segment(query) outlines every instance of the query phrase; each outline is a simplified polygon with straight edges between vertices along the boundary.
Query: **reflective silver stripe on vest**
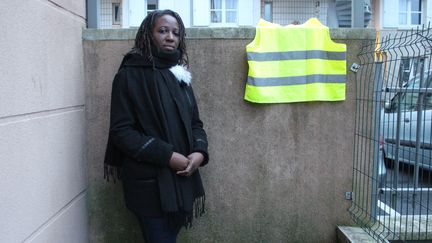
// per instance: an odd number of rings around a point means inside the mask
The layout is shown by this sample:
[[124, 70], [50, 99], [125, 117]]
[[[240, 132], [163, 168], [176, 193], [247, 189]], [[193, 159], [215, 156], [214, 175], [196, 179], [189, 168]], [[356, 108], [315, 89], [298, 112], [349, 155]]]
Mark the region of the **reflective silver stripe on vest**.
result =
[[286, 77], [260, 78], [257, 78], [248, 76], [247, 83], [253, 86], [279, 86], [298, 85], [316, 83], [346, 83], [346, 75], [325, 75], [319, 74], [317, 75], [298, 76]]
[[248, 61], [271, 61], [288, 60], [311, 59], [315, 59], [338, 60], [346, 60], [346, 52], [334, 52], [315, 50], [310, 51], [300, 51], [278, 52], [268, 52], [264, 53], [252, 52], [247, 52], [247, 57]]

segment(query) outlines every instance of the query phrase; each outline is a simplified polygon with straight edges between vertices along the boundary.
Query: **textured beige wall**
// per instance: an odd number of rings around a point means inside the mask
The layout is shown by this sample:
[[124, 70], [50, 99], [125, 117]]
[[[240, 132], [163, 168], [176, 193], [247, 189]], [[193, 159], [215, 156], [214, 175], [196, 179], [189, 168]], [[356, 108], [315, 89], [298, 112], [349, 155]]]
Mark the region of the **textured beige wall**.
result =
[[[194, 87], [203, 121], [209, 137], [211, 162], [201, 170], [207, 194], [206, 214], [194, 222], [193, 228], [180, 234], [179, 242], [336, 242], [336, 225], [351, 224], [347, 210], [350, 204], [344, 198], [344, 193], [351, 190], [355, 101], [354, 75], [348, 71], [347, 100], [342, 102], [321, 102], [263, 105], [252, 104], [243, 100], [244, 88], [247, 72], [245, 45], [252, 40], [253, 34], [231, 38], [214, 30], [205, 29], [196, 36], [190, 34], [187, 41]], [[103, 181], [103, 157], [107, 136], [111, 82], [124, 53], [128, 51], [132, 44], [131, 40], [123, 40], [113, 32], [109, 35], [105, 31], [104, 36], [111, 36], [108, 40], [101, 40], [89, 33], [85, 33], [84, 49], [87, 86], [87, 120], [89, 176], [90, 181], [89, 196], [91, 242], [142, 242], [134, 217], [125, 210], [119, 183], [110, 185]], [[374, 40], [373, 31], [363, 30], [332, 30], [332, 36], [347, 45], [347, 66], [357, 61], [356, 56], [364, 39]], [[250, 33], [239, 28], [235, 33]], [[122, 36], [133, 36], [133, 32], [128, 35], [123, 32]], [[226, 33], [233, 30], [225, 29]]]
[[0, 242], [88, 242], [88, 233], [86, 198], [85, 145], [84, 80], [82, 37], [82, 29], [85, 25], [85, 1], [57, 0], [21, 0], [19, 1], [0, 1], [0, 28], [2, 32], [0, 36], [0, 173], [1, 180], [0, 185]]

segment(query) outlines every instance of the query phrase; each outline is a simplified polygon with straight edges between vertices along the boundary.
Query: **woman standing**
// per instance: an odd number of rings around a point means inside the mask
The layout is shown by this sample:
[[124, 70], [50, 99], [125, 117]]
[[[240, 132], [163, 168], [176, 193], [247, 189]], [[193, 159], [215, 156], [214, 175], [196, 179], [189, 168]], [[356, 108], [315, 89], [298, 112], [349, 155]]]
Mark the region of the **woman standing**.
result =
[[207, 137], [200, 119], [197, 106], [191, 86], [191, 75], [186, 69], [188, 62], [185, 41], [185, 28], [179, 14], [170, 10], [150, 12], [142, 23], [137, 33], [134, 47], [124, 58], [113, 82], [111, 102], [110, 128], [105, 163], [105, 174], [107, 178], [118, 173], [123, 183], [126, 206], [137, 216], [146, 242], [175, 242], [180, 228], [191, 224], [193, 216], [200, 216], [204, 211], [205, 195], [198, 168], [208, 163]]

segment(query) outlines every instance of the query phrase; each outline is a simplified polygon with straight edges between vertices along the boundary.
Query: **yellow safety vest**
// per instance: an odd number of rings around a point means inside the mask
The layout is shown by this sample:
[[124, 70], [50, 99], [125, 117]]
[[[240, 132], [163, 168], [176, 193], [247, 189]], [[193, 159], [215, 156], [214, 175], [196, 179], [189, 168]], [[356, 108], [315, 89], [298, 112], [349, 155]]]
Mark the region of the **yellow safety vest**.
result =
[[328, 28], [320, 23], [318, 19], [312, 18], [302, 25], [281, 26], [261, 19], [257, 25], [255, 39], [246, 46], [249, 69], [244, 99], [256, 103], [280, 103], [314, 101], [336, 101], [345, 100], [346, 78], [346, 45], [333, 42], [330, 37]]

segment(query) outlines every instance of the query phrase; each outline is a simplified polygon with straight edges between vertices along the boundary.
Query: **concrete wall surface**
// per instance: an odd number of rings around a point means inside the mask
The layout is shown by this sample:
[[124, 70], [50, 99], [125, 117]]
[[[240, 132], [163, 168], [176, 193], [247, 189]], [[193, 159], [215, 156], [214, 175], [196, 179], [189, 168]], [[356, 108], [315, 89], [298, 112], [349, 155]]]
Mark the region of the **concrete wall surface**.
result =
[[86, 200], [87, 177], [85, 169], [85, 119], [84, 104], [85, 100], [82, 31], [85, 26], [85, 0], [22, 0], [20, 1], [0, 1], [0, 7], [3, 11], [0, 17], [0, 88], [0, 178], [0, 242], [88, 242], [88, 226]]
[[[352, 179], [352, 162], [355, 104], [354, 75], [348, 70], [347, 99], [341, 102], [320, 102], [262, 105], [249, 103], [243, 100], [247, 69], [245, 47], [254, 38], [254, 29], [204, 29], [188, 29], [187, 43], [194, 88], [203, 121], [209, 137], [211, 162], [200, 170], [206, 190], [206, 214], [195, 221], [191, 229], [181, 231], [178, 242], [336, 242], [336, 225], [350, 225], [351, 221], [347, 212], [350, 202], [344, 199], [344, 192], [351, 191]], [[84, 51], [86, 86], [86, 113], [88, 125], [87, 132], [89, 179], [90, 242], [142, 242], [136, 220], [124, 207], [120, 183], [106, 183], [103, 179], [103, 158], [107, 137], [111, 83], [123, 55], [131, 48], [134, 30], [110, 31], [84, 30]], [[335, 41], [347, 44], [347, 67], [357, 61], [357, 55], [363, 42], [375, 39], [374, 30], [358, 29], [331, 29], [331, 36]]]

